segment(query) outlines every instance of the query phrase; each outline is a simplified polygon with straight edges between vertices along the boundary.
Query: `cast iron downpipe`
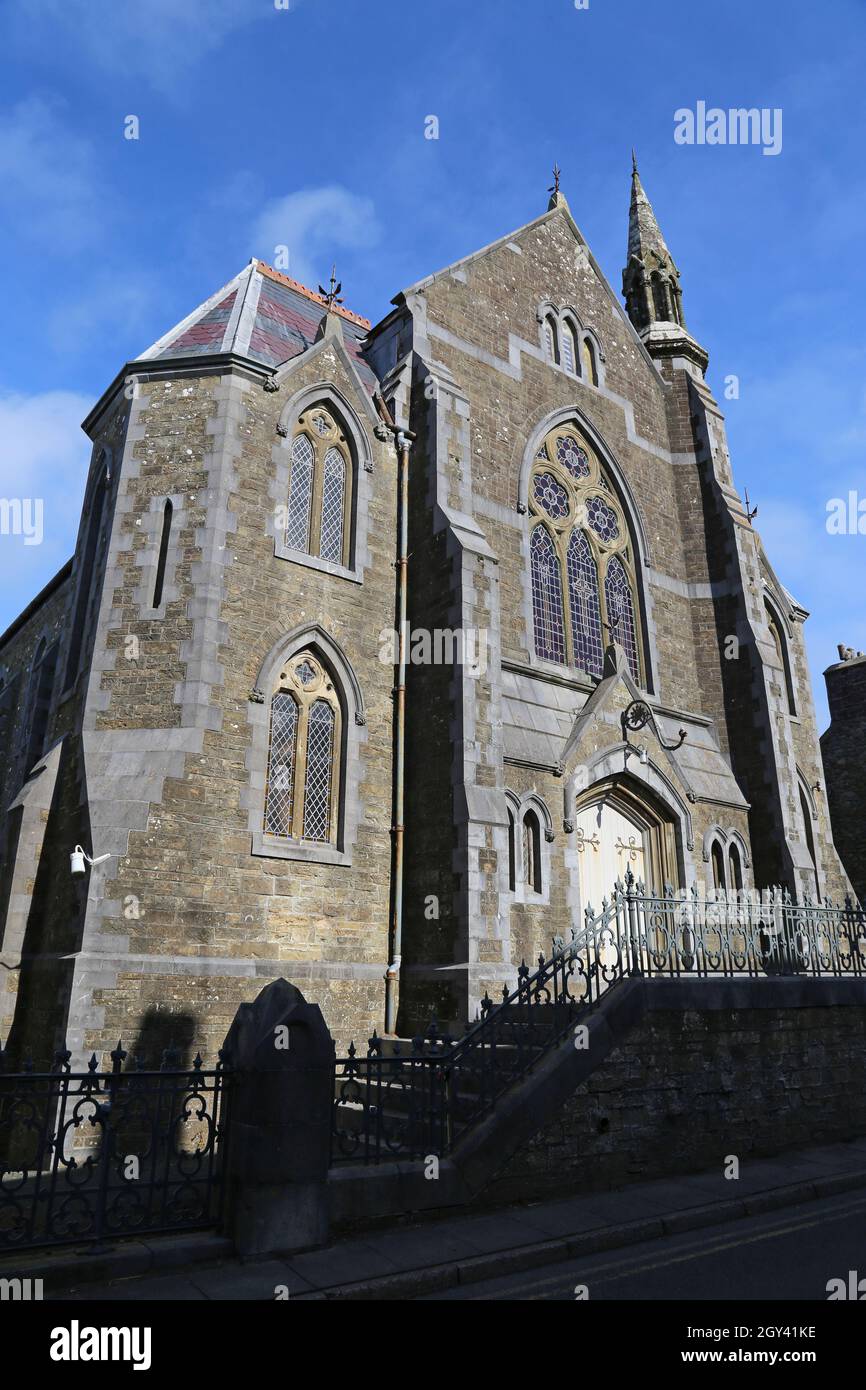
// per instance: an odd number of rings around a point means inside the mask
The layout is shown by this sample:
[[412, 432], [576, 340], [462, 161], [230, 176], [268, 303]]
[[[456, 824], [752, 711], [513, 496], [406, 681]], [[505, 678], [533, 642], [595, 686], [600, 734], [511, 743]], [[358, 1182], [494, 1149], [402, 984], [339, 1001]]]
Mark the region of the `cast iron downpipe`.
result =
[[393, 885], [389, 959], [386, 975], [385, 1035], [396, 1034], [397, 996], [401, 963], [403, 904], [405, 757], [405, 717], [407, 634], [408, 541], [408, 464], [412, 433], [395, 428], [398, 455], [398, 473], [399, 547], [396, 565], [398, 578], [398, 667], [395, 691], [396, 714], [394, 815], [393, 820]]

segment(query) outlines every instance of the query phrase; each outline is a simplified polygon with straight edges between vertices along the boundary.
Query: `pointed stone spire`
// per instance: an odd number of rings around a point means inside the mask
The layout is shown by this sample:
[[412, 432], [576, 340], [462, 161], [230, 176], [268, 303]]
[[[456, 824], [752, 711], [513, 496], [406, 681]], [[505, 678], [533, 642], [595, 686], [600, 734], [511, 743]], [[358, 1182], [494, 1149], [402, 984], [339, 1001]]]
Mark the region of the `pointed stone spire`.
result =
[[623, 292], [629, 317], [651, 354], [656, 348], [670, 356], [674, 342], [685, 346], [685, 356], [692, 356], [702, 369], [706, 366], [706, 354], [686, 331], [679, 272], [664, 238], [655, 214], [641, 181], [634, 150], [632, 150], [632, 166], [627, 265], [623, 273]]
[[641, 182], [634, 149], [632, 152], [632, 174], [628, 245], [628, 261], [636, 257], [646, 265], [648, 260], [669, 266], [678, 275], [655, 215]]

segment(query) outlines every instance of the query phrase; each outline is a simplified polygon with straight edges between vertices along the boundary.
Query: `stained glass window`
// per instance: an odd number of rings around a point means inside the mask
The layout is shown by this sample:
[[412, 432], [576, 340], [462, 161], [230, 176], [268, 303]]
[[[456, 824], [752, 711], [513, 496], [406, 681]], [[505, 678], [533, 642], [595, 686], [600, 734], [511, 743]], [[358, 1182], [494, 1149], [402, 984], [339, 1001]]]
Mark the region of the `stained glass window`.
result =
[[345, 476], [346, 469], [344, 457], [336, 448], [329, 448], [325, 456], [322, 501], [320, 557], [340, 564], [343, 557], [343, 539]]
[[556, 458], [577, 481], [590, 476], [590, 469], [588, 457], [586, 452], [572, 435], [566, 434], [557, 437], [556, 444]]
[[290, 693], [280, 691], [274, 694], [271, 705], [270, 747], [264, 826], [266, 833], [283, 836], [291, 836], [294, 792], [294, 777], [298, 706]]
[[334, 710], [329, 704], [320, 700], [315, 702], [310, 710], [307, 745], [303, 832], [304, 838], [316, 841], [327, 841], [329, 837], [331, 814], [330, 810], [333, 756]]
[[605, 593], [608, 621], [612, 624], [612, 637], [625, 651], [631, 673], [635, 680], [640, 679], [634, 608], [630, 585], [620, 558], [615, 555], [610, 558], [605, 577]]
[[641, 681], [641, 643], [637, 602], [637, 585], [630, 534], [619, 493], [575, 421], [548, 433], [537, 453], [530, 477], [527, 498], [531, 529], [530, 540], [531, 583], [536, 655], [567, 664], [600, 679], [603, 672], [605, 645], [614, 640], [623, 647], [634, 678]]
[[292, 447], [291, 479], [285, 543], [288, 547], [309, 553], [310, 516], [311, 511], [314, 453], [312, 444], [306, 435], [301, 434], [294, 439]]
[[603, 541], [612, 542], [619, 538], [620, 533], [616, 514], [604, 499], [596, 496], [588, 499], [586, 506], [586, 513], [589, 524], [596, 533]]
[[567, 552], [567, 564], [571, 617], [574, 664], [590, 674], [601, 677], [603, 666], [603, 648], [599, 598], [598, 573], [588, 538], [582, 531], [576, 530], [572, 533]]
[[562, 663], [565, 659], [565, 640], [561, 575], [559, 562], [551, 536], [544, 525], [537, 525], [533, 531], [530, 544], [531, 554], [532, 594], [536, 653], [541, 658]]
[[554, 519], [564, 518], [568, 514], [569, 506], [569, 500], [567, 490], [553, 478], [551, 474], [543, 472], [535, 475], [533, 482], [533, 490], [535, 499], [548, 515]]

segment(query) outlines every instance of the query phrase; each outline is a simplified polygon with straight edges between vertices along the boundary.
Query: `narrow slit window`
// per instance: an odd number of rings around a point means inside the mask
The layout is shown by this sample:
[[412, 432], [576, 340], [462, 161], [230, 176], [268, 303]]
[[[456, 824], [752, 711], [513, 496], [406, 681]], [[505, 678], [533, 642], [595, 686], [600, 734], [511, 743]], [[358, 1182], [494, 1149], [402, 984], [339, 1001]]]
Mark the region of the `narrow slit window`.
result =
[[152, 608], [159, 608], [162, 603], [167, 557], [172, 525], [173, 507], [171, 500], [167, 499], [164, 506], [162, 527], [153, 595]]

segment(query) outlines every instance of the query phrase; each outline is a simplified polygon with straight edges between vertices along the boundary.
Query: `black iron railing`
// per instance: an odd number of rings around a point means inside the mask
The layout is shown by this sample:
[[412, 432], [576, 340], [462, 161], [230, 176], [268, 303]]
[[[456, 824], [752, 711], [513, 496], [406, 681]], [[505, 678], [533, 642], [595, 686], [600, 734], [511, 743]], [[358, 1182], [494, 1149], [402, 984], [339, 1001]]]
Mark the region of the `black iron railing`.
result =
[[72, 1072], [69, 1051], [58, 1052], [51, 1071], [6, 1070], [0, 1053], [0, 1252], [44, 1245], [105, 1242], [116, 1237], [206, 1228], [219, 1223], [222, 1188], [220, 1145], [227, 1077], [221, 1062], [206, 1070], [199, 1055], [188, 1068], [180, 1068], [178, 1056], [169, 1048], [158, 1071], [137, 1064], [124, 1072], [125, 1053], [120, 1044], [111, 1055], [111, 1071], [100, 1071], [95, 1055], [84, 1072]]
[[753, 977], [773, 975], [866, 976], [866, 916], [856, 905], [794, 903], [785, 889], [701, 895], [697, 889], [652, 894], [629, 873], [597, 913], [588, 905], [583, 930], [555, 940], [549, 960], [541, 956], [533, 974], [525, 962], [518, 968], [516, 989], [503, 986], [501, 1002], [482, 999], [478, 1018], [459, 1040], [441, 1032], [435, 1022], [411, 1043], [393, 1043], [373, 1036], [363, 1058], [351, 1044], [348, 1055], [336, 1062], [331, 1161], [377, 1163], [390, 1158], [441, 1156], [494, 1106], [496, 1101], [591, 1011], [611, 988], [627, 977], [676, 978]]

